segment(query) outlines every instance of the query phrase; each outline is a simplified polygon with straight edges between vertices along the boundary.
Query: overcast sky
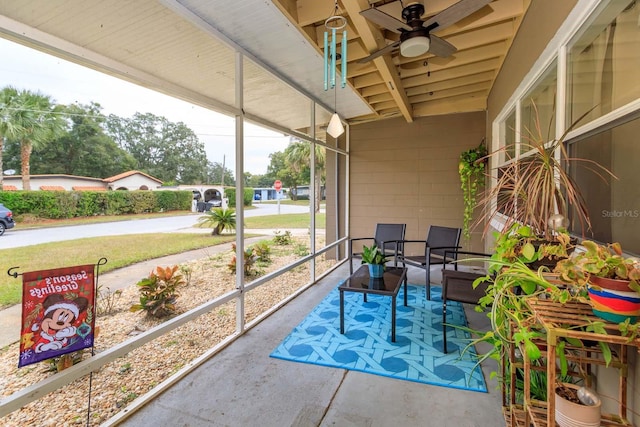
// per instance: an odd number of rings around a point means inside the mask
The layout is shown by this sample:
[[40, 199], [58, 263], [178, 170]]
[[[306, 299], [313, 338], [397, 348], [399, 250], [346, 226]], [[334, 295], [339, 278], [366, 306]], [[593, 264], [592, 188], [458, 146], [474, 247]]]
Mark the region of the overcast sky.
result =
[[[164, 117], [173, 122], [183, 122], [194, 131], [204, 145], [209, 161], [223, 163], [230, 170], [235, 171], [235, 154], [234, 119], [229, 117], [141, 87], [60, 59], [0, 38], [0, 87], [11, 85], [21, 89], [27, 89], [49, 95], [59, 104], [88, 104], [93, 101], [102, 105], [104, 115], [113, 114], [123, 117], [132, 117], [136, 112], [153, 114]], [[289, 139], [281, 134], [249, 124], [245, 127], [245, 171], [255, 174], [265, 174], [269, 162], [269, 154], [286, 149]]]

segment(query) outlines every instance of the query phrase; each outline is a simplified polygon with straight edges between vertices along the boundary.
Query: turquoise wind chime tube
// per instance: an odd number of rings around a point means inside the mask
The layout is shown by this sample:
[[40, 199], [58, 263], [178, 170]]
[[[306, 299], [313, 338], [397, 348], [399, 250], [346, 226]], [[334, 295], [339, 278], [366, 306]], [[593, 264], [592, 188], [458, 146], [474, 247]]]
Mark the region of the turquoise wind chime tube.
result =
[[[343, 17], [337, 16], [333, 16], [326, 21], [325, 25], [327, 28], [324, 33], [324, 91], [335, 88], [336, 82], [336, 68], [338, 51], [337, 48], [337, 30], [346, 27], [346, 21]], [[347, 63], [347, 32], [345, 29], [342, 33], [340, 61], [341, 59], [341, 88], [346, 87]], [[328, 24], [333, 21], [342, 21], [341, 25], [330, 28]], [[331, 29], [331, 40], [329, 40], [329, 29]]]
[[345, 29], [343, 32], [341, 44], [342, 51], [341, 56], [341, 86], [343, 89], [346, 85], [347, 65], [347, 32]]

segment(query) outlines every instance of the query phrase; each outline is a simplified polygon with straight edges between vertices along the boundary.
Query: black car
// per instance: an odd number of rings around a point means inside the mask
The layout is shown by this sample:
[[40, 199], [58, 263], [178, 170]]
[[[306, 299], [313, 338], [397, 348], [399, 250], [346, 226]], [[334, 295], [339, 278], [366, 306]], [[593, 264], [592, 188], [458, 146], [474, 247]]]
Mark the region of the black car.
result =
[[0, 236], [4, 234], [5, 230], [13, 228], [15, 225], [12, 212], [2, 204], [0, 202]]

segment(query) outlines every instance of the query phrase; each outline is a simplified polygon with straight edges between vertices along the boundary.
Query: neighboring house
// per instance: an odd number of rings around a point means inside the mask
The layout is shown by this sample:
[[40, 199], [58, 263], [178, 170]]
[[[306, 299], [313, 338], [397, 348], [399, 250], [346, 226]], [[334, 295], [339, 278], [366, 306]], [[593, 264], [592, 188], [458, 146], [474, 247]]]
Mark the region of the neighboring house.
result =
[[[155, 190], [161, 187], [162, 181], [158, 179], [139, 171], [129, 171], [118, 175], [103, 179], [62, 174], [30, 175], [30, 181], [32, 190], [65, 191], [96, 191], [119, 190]], [[3, 177], [3, 191], [13, 191], [22, 190], [22, 177], [19, 175]]]

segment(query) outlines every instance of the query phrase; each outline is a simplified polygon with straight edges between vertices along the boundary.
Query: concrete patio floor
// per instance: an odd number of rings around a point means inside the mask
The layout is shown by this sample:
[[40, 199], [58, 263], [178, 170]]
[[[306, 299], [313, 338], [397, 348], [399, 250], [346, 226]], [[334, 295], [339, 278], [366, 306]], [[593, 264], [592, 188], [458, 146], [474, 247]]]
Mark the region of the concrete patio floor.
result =
[[[302, 426], [393, 426], [483, 427], [505, 425], [501, 410], [501, 397], [496, 381], [489, 379], [489, 373], [496, 368], [492, 361], [483, 367], [488, 393], [467, 391], [393, 379], [364, 373], [270, 358], [269, 354], [338, 282], [348, 276], [348, 266], [344, 264], [320, 282], [262, 322], [119, 425], [136, 427], [147, 426], [259, 426], [263, 427]], [[489, 327], [486, 315], [477, 313], [470, 306], [465, 308], [470, 326], [485, 329]], [[409, 283], [424, 284], [424, 270], [409, 269]], [[439, 283], [439, 275], [433, 274], [434, 283]]]

